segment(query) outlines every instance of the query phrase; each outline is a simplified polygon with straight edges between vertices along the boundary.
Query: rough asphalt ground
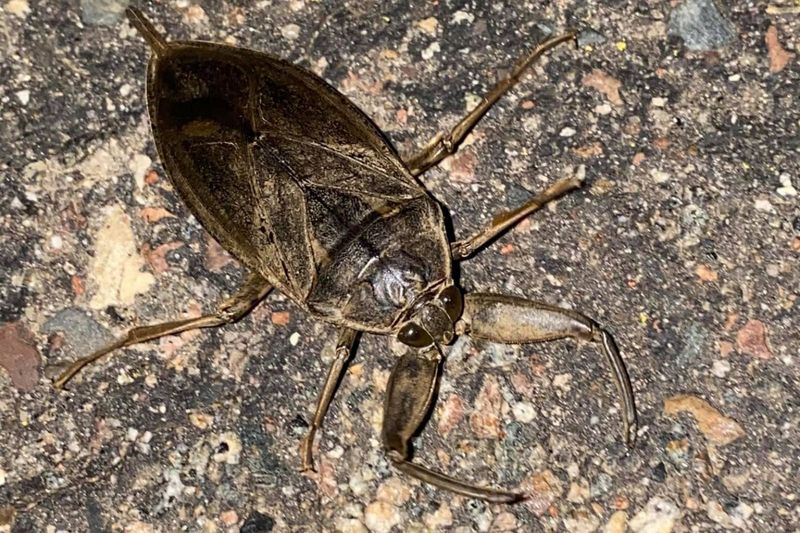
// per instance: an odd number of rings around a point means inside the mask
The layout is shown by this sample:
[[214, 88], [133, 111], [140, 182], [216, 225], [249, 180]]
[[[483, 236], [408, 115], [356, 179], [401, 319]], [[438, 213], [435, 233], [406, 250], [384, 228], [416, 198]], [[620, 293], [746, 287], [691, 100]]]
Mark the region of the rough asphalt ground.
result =
[[274, 53], [311, 68], [353, 99], [406, 153], [460, 118], [546, 27], [590, 29], [579, 48], [564, 46], [553, 52], [478, 126], [465, 149], [422, 178], [433, 194], [448, 206], [457, 236], [485, 226], [497, 210], [514, 206], [562, 176], [583, 176], [587, 186], [540, 213], [460, 268], [463, 288], [521, 294], [581, 310], [607, 326], [619, 341], [633, 381], [641, 423], [638, 445], [629, 451], [620, 443], [615, 393], [598, 350], [571, 341], [512, 348], [461, 338], [449, 352], [436, 409], [416, 445], [418, 460], [474, 482], [524, 488], [532, 499], [513, 507], [490, 505], [429, 488], [396, 473], [381, 455], [379, 434], [384, 387], [398, 347], [384, 338], [365, 336], [319, 436], [318, 476], [299, 474], [298, 447], [333, 350], [333, 328], [310, 319], [279, 295], [272, 295], [250, 317], [220, 330], [189, 333], [119, 352], [88, 370], [63, 393], [52, 389], [44, 367], [88, 353], [128, 327], [211, 309], [238, 286], [242, 271], [201, 229], [168, 183], [155, 151], [145, 111], [143, 76], [148, 53], [143, 41], [122, 18], [123, 0], [3, 0], [0, 6], [0, 414], [0, 531], [401, 531], [793, 531], [800, 521], [800, 333], [800, 196], [800, 66], [800, 3], [735, 2], [719, 12], [711, 0], [674, 2], [520, 1], [279, 1], [241, 2], [166, 0], [140, 6], [167, 37], [220, 40]]

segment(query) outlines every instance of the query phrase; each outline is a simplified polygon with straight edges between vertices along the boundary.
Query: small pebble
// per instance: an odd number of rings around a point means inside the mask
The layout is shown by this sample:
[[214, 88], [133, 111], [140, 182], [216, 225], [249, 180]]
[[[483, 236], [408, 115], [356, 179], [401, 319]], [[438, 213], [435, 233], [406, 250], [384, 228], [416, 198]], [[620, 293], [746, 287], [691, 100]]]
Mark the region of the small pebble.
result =
[[553, 386], [561, 389], [565, 391], [569, 391], [570, 387], [569, 385], [572, 379], [571, 374], [564, 373], [566, 374], [559, 374], [554, 377], [552, 382]]
[[8, 12], [20, 18], [25, 18], [30, 11], [29, 4], [27, 0], [9, 0], [5, 5], [3, 9]]
[[220, 519], [224, 525], [230, 527], [237, 524], [239, 520], [238, 514], [233, 510], [228, 510], [230, 511], [225, 511], [220, 514]]
[[434, 511], [423, 516], [423, 521], [428, 528], [435, 531], [450, 527], [453, 522], [453, 516], [449, 505], [446, 502], [439, 505], [439, 507]]
[[723, 47], [734, 41], [736, 36], [736, 30], [732, 23], [721, 15], [714, 0], [686, 0], [677, 5], [671, 12], [668, 24], [668, 34], [681, 37], [689, 50], [698, 51], [708, 51]]
[[676, 395], [664, 401], [664, 415], [673, 416], [681, 412], [688, 412], [694, 417], [700, 430], [711, 444], [722, 446], [729, 444], [745, 435], [744, 429], [734, 420], [723, 415], [706, 401], [698, 397], [690, 395]]
[[433, 42], [425, 49], [421, 53], [422, 58], [426, 60], [430, 60], [433, 56], [441, 50], [439, 42]]
[[438, 25], [438, 20], [434, 17], [430, 17], [425, 19], [418, 22], [416, 25], [426, 33], [430, 35], [435, 35]]
[[711, 372], [715, 376], [719, 378], [724, 378], [731, 369], [730, 363], [726, 360], [715, 360], [712, 366]]
[[15, 94], [20, 103], [24, 106], [28, 104], [30, 99], [30, 91], [28, 90], [22, 90], [15, 93]]
[[203, 413], [193, 412], [189, 414], [189, 419], [192, 424], [196, 427], [200, 429], [206, 429], [213, 424], [214, 420], [214, 416]]
[[781, 185], [776, 191], [779, 195], [786, 197], [795, 197], [798, 193], [792, 184], [791, 178], [788, 173], [783, 173], [779, 175], [779, 181]]
[[451, 22], [454, 24], [459, 24], [463, 22], [469, 24], [473, 23], [475, 18], [474, 15], [466, 11], [458, 10], [452, 15]]
[[295, 332], [290, 335], [289, 340], [290, 344], [293, 346], [297, 346], [300, 340], [300, 336], [299, 332]]
[[669, 181], [671, 177], [669, 173], [658, 169], [651, 169], [649, 173], [653, 180], [657, 184], [661, 184], [665, 183]]
[[41, 363], [41, 358], [32, 334], [23, 323], [12, 323], [4, 324], [0, 323], [0, 366], [9, 378], [13, 386], [22, 391], [30, 391], [36, 387], [40, 376], [39, 367]]
[[529, 402], [519, 402], [513, 405], [512, 411], [515, 418], [520, 422], [525, 423], [529, 423], [536, 418], [536, 411], [534, 406]]
[[580, 512], [580, 510], [573, 513], [573, 515], [563, 519], [563, 521], [566, 531], [573, 533], [595, 533], [600, 524], [599, 519], [593, 514], [586, 512]]
[[238, 435], [232, 432], [227, 432], [217, 436], [212, 445], [215, 452], [213, 456], [213, 460], [218, 463], [222, 463], [234, 465], [239, 463], [242, 449], [242, 444]]
[[613, 513], [608, 521], [604, 526], [603, 533], [625, 533], [627, 529], [627, 522], [628, 516], [626, 512], [622, 511], [618, 511]]
[[112, 26], [122, 20], [124, 11], [128, 4], [128, 0], [81, 0], [80, 4], [82, 21], [87, 24], [108, 26]]
[[612, 111], [612, 106], [606, 102], [595, 107], [594, 110], [597, 114], [602, 115], [607, 115], [611, 113]]
[[562, 137], [567, 138], [575, 135], [577, 132], [574, 128], [570, 127], [565, 127], [560, 131], [559, 135]]
[[298, 38], [300, 33], [300, 26], [296, 24], [291, 23], [286, 25], [281, 28], [281, 33], [284, 38], [289, 41], [292, 41]]
[[737, 333], [736, 340], [736, 348], [740, 353], [762, 359], [770, 359], [773, 354], [767, 342], [767, 329], [763, 322], [751, 318]]
[[408, 484], [405, 480], [398, 477], [392, 477], [380, 485], [377, 491], [376, 496], [377, 499], [385, 501], [394, 505], [399, 506], [407, 502], [411, 496], [411, 492]]
[[367, 527], [373, 533], [388, 533], [397, 525], [401, 522], [401, 517], [398, 508], [390, 503], [382, 500], [371, 502], [366, 508], [364, 514], [364, 522]]
[[582, 48], [589, 46], [597, 45], [605, 43], [607, 39], [604, 35], [592, 29], [587, 29], [580, 32], [577, 37], [577, 47]]
[[643, 509], [632, 518], [629, 524], [631, 530], [637, 533], [670, 533], [673, 529], [680, 515], [680, 510], [671, 500], [659, 497], [654, 497], [649, 500]]
[[755, 209], [762, 211], [771, 213], [775, 211], [774, 207], [769, 200], [765, 199], [756, 199], [754, 205]]

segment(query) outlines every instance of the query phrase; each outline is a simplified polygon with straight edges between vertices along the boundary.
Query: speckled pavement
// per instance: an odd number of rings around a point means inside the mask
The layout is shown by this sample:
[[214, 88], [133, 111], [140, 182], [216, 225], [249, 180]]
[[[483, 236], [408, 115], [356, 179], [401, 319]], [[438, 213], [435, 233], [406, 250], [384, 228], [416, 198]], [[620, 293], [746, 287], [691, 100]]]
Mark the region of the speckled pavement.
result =
[[400, 345], [383, 338], [365, 335], [319, 436], [318, 475], [301, 475], [298, 449], [334, 348], [334, 328], [312, 320], [279, 294], [272, 295], [244, 321], [217, 330], [188, 333], [118, 352], [87, 370], [61, 393], [51, 387], [46, 367], [90, 352], [131, 326], [202, 313], [236, 290], [243, 272], [192, 218], [165, 176], [154, 149], [144, 102], [145, 43], [123, 18], [124, 0], [1, 0], [0, 26], [0, 532], [345, 531], [570, 531], [581, 532], [796, 531], [800, 520], [800, 352], [800, 195], [800, 4], [792, 0], [716, 4], [711, 0], [600, 2], [596, 0], [522, 1], [163, 1], [138, 4], [169, 38], [224, 41], [277, 54], [318, 72], [366, 111], [405, 154], [457, 121], [545, 30], [585, 29], [580, 46], [554, 50], [476, 129], [460, 153], [422, 177], [432, 194], [449, 207], [455, 235], [466, 235], [563, 176], [583, 177], [586, 186], [544, 210], [459, 268], [462, 287], [528, 296], [583, 311], [614, 332], [629, 367], [640, 415], [639, 441], [631, 451], [621, 443], [617, 402], [602, 356], [593, 346], [566, 341], [517, 348], [460, 338], [448, 353], [436, 408], [416, 445], [416, 459], [476, 483], [523, 488], [531, 498], [516, 506], [490, 505], [430, 488], [395, 472], [380, 452], [379, 435], [385, 382]]

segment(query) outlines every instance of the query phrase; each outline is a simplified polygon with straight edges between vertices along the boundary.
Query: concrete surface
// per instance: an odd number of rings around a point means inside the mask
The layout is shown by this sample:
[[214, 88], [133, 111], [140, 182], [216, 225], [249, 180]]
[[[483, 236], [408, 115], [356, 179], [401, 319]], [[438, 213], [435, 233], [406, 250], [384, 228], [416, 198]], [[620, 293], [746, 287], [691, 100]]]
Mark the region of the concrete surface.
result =
[[143, 76], [147, 53], [144, 42], [120, 17], [125, 1], [3, 0], [0, 13], [0, 173], [0, 531], [422, 531], [791, 531], [799, 523], [800, 410], [798, 286], [800, 242], [800, 70], [797, 56], [800, 15], [797, 2], [687, 2], [507, 1], [277, 1], [241, 2], [166, 0], [141, 7], [169, 37], [226, 41], [278, 54], [320, 73], [363, 108], [406, 153], [458, 119], [546, 28], [587, 28], [582, 49], [563, 47], [553, 52], [481, 123], [463, 151], [423, 177], [432, 194], [449, 206], [456, 235], [465, 235], [562, 176], [583, 175], [587, 186], [540, 213], [460, 268], [463, 287], [525, 295], [582, 310], [614, 332], [633, 378], [641, 425], [638, 445], [628, 452], [620, 441], [615, 393], [598, 350], [570, 341], [511, 348], [461, 338], [449, 352], [436, 410], [416, 445], [418, 460], [474, 482], [527, 489], [532, 498], [517, 506], [489, 505], [429, 488], [396, 473], [383, 457], [378, 443], [384, 385], [398, 345], [366, 335], [319, 437], [318, 476], [299, 474], [298, 448], [331, 355], [334, 331], [274, 294], [249, 317], [222, 330], [187, 333], [116, 353], [88, 370], [63, 393], [52, 390], [45, 367], [85, 354], [132, 325], [201, 313], [234, 291], [243, 274], [193, 219], [168, 183], [156, 155], [145, 113]]

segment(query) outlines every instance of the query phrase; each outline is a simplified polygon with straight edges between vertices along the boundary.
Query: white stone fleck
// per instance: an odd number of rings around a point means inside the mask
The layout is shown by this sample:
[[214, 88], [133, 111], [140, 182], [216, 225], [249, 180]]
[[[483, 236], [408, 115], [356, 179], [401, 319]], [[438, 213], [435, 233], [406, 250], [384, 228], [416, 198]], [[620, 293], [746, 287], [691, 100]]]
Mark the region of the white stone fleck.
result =
[[717, 360], [713, 363], [711, 371], [713, 375], [719, 378], [724, 378], [731, 369], [730, 363], [726, 360]]
[[286, 25], [281, 28], [281, 33], [284, 38], [289, 41], [292, 41], [298, 38], [300, 33], [300, 26], [293, 23], [291, 23]]
[[654, 107], [664, 107], [667, 103], [667, 98], [661, 97], [653, 97], [651, 101], [651, 105]]
[[577, 132], [574, 128], [567, 126], [569, 127], [565, 127], [560, 131], [559, 135], [566, 138], [574, 136]]
[[21, 18], [25, 18], [30, 11], [29, 4], [27, 0], [9, 0], [5, 5], [5, 11], [14, 15]]
[[795, 197], [798, 193], [792, 183], [791, 178], [788, 173], [781, 173], [779, 179], [781, 186], [775, 191], [780, 195], [786, 197]]
[[658, 169], [651, 169], [649, 173], [653, 180], [657, 184], [661, 184], [665, 183], [669, 181], [671, 177], [669, 173]]
[[165, 509], [172, 507], [178, 500], [184, 492], [186, 487], [183, 483], [180, 477], [180, 471], [175, 468], [171, 468], [164, 471], [164, 479], [167, 483], [164, 487], [162, 495], [162, 501], [154, 507], [157, 513], [161, 513]]
[[417, 21], [417, 26], [426, 33], [430, 35], [435, 35], [438, 27], [438, 20], [434, 17], [429, 17], [418, 22]]
[[95, 254], [90, 264], [89, 277], [93, 285], [93, 294], [88, 304], [94, 309], [103, 309], [110, 305], [129, 305], [134, 303], [136, 294], [147, 292], [156, 280], [151, 273], [142, 271], [145, 261], [138, 252], [129, 217], [118, 207], [113, 207], [95, 238]]
[[778, 277], [780, 274], [780, 269], [779, 265], [775, 264], [768, 264], [765, 270], [767, 274], [772, 277]]
[[364, 515], [364, 522], [371, 532], [376, 533], [389, 533], [394, 526], [398, 525], [401, 521], [401, 517], [397, 507], [386, 501], [379, 500], [371, 503], [366, 507]]
[[659, 497], [653, 497], [647, 503], [644, 508], [631, 519], [629, 523], [630, 529], [637, 533], [670, 533], [673, 529], [680, 515], [680, 511], [676, 505], [670, 500]]
[[297, 332], [295, 332], [290, 335], [289, 340], [289, 341], [292, 346], [296, 346], [299, 342], [300, 338], [300, 334]]
[[774, 212], [774, 208], [772, 204], [766, 199], [756, 199], [754, 205], [755, 209], [761, 211], [773, 213]]
[[28, 104], [30, 99], [30, 91], [28, 90], [22, 90], [15, 93], [15, 94], [20, 103], [24, 106]]
[[50, 241], [50, 247], [55, 250], [60, 250], [63, 246], [63, 238], [59, 235], [55, 234], [51, 236]]
[[140, 153], [133, 155], [128, 162], [128, 168], [133, 174], [134, 181], [139, 189], [144, 188], [144, 179], [147, 172], [150, 168], [152, 164], [152, 160], [145, 154]]
[[559, 374], [554, 377], [552, 381], [553, 386], [561, 389], [567, 391], [570, 389], [570, 382], [572, 379], [572, 375], [567, 373], [562, 373], [564, 374]]
[[459, 24], [462, 22], [466, 22], [469, 24], [473, 23], [474, 19], [475, 18], [473, 14], [462, 10], [457, 10], [453, 15], [451, 19], [451, 23], [455, 24]]
[[469, 92], [464, 95], [465, 111], [469, 112], [479, 105], [483, 98], [481, 95], [474, 94]]
[[440, 51], [440, 43], [435, 41], [430, 44], [426, 49], [421, 52], [421, 55], [423, 59], [427, 60], [431, 59], [434, 55]]
[[523, 402], [519, 402], [513, 405], [512, 411], [515, 418], [519, 421], [523, 423], [529, 423], [536, 418], [536, 411], [533, 405], [529, 402]]
[[226, 432], [217, 436], [213, 443], [215, 451], [212, 459], [216, 462], [234, 465], [239, 463], [242, 449], [242, 444], [238, 435], [233, 432]]
[[607, 115], [611, 113], [612, 111], [612, 106], [608, 103], [604, 103], [595, 107], [595, 112], [600, 115]]

